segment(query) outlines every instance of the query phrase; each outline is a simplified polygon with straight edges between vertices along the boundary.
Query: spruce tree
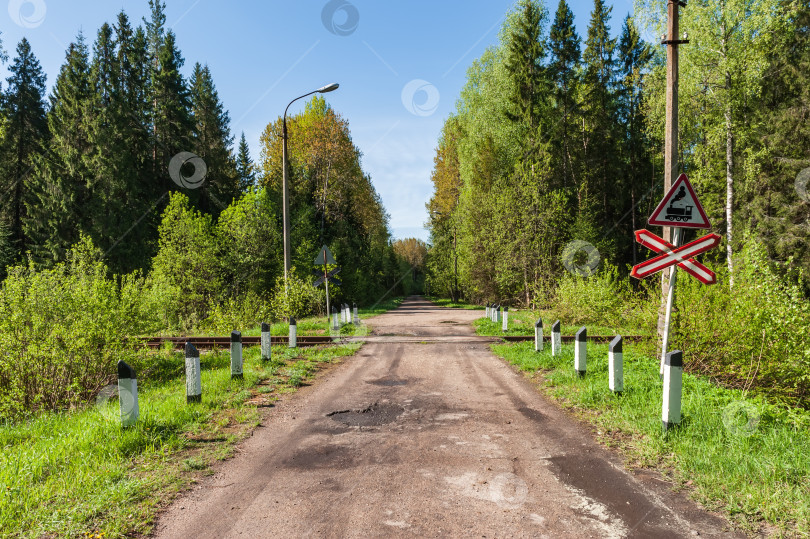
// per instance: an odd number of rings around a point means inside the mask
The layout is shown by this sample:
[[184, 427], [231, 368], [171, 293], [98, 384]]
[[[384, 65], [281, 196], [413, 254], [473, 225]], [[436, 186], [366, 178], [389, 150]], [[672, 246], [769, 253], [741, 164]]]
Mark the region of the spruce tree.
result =
[[65, 62], [61, 68], [50, 101], [50, 108], [47, 119], [50, 142], [36, 161], [30, 184], [32, 195], [27, 206], [26, 235], [32, 240], [31, 248], [37, 262], [49, 264], [62, 260], [70, 246], [79, 240], [81, 231], [85, 230], [88, 222], [88, 197], [87, 180], [92, 174], [85, 163], [91, 151], [91, 144], [84, 120], [91, 94], [89, 71], [89, 53], [83, 34], [79, 33], [76, 42], [69, 45]]
[[24, 224], [26, 217], [26, 203], [29, 193], [29, 177], [33, 167], [35, 157], [40, 153], [47, 140], [46, 106], [44, 100], [46, 77], [26, 38], [23, 38], [17, 46], [16, 55], [9, 69], [11, 76], [7, 78], [7, 87], [3, 95], [3, 115], [6, 119], [6, 132], [2, 148], [2, 175], [0, 179], [0, 218], [4, 218], [10, 225], [12, 242], [20, 254], [29, 248], [29, 242], [25, 235]]
[[229, 150], [233, 141], [230, 131], [230, 119], [219, 98], [208, 66], [202, 66], [196, 63], [190, 83], [190, 96], [194, 129], [194, 152], [206, 162], [207, 174], [201, 191], [208, 197], [202, 197], [198, 203], [202, 209], [217, 216], [240, 192], [236, 164]]
[[513, 81], [512, 93], [509, 97], [510, 108], [507, 113], [507, 119], [520, 123], [527, 133], [527, 147], [532, 148], [535, 143], [547, 105], [547, 94], [548, 90], [547, 77], [543, 63], [546, 53], [542, 38], [542, 29], [546, 15], [541, 5], [534, 0], [521, 0], [518, 9], [518, 16], [508, 35], [505, 65]]
[[584, 66], [582, 96], [582, 113], [583, 117], [582, 144], [584, 155], [583, 181], [580, 185], [579, 202], [580, 212], [594, 211], [601, 216], [599, 224], [607, 224], [615, 214], [612, 210], [612, 178], [616, 170], [615, 156], [617, 152], [615, 88], [615, 63], [613, 55], [616, 40], [610, 38], [609, 18], [612, 8], [604, 4], [602, 0], [594, 0], [594, 6], [591, 16], [583, 59]]
[[256, 168], [251, 158], [249, 149], [244, 132], [242, 132], [238, 148], [238, 153], [236, 159], [236, 167], [239, 183], [239, 188], [240, 192], [244, 192], [256, 185]]
[[563, 187], [574, 186], [578, 174], [574, 167], [579, 163], [578, 154], [578, 147], [573, 141], [577, 129], [579, 109], [577, 95], [579, 83], [580, 37], [576, 32], [573, 13], [565, 0], [560, 0], [553, 25], [550, 30], [549, 39], [550, 60], [548, 69], [550, 79], [553, 85], [554, 106], [551, 138], [552, 142], [553, 167], [558, 178], [557, 184]]

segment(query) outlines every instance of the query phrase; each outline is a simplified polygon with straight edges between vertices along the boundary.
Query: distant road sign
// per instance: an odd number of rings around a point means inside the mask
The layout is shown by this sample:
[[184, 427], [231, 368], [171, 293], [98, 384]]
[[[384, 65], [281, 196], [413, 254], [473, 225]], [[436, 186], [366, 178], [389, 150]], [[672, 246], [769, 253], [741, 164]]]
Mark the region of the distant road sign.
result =
[[[645, 229], [642, 229], [635, 232], [637, 242], [647, 247], [657, 253], [662, 253], [671, 251], [675, 249], [674, 245], [666, 241], [655, 234]], [[710, 285], [716, 283], [716, 274], [700, 263], [691, 258], [682, 262], [678, 262], [678, 266], [705, 284]]]
[[319, 255], [315, 258], [314, 265], [332, 264], [337, 264], [331, 252], [325, 244], [320, 250]]
[[[641, 279], [666, 268], [675, 265], [682, 267], [705, 284], [713, 284], [716, 280], [716, 276], [712, 272], [690, 258], [717, 246], [721, 239], [719, 235], [712, 233], [677, 248], [645, 230], [637, 232], [639, 242], [663, 254], [633, 267], [631, 276]], [[651, 246], [664, 247], [659, 251]], [[646, 241], [641, 241], [642, 237]]]
[[704, 229], [710, 228], [709, 221], [686, 175], [681, 174], [648, 219], [648, 224], [652, 225]]

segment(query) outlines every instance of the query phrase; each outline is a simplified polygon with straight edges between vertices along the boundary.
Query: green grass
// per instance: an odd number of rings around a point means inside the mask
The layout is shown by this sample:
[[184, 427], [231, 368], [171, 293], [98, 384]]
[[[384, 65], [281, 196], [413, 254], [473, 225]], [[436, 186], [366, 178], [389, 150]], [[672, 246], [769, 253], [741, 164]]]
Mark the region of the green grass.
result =
[[[534, 336], [534, 325], [538, 317], [538, 312], [520, 310], [508, 311], [508, 332], [502, 332], [502, 322], [493, 322], [485, 317], [485, 311], [481, 318], [474, 321], [474, 326], [478, 335], [487, 336], [500, 336], [504, 335], [525, 336]], [[601, 335], [612, 336], [618, 333], [628, 335], [637, 333], [626, 331], [622, 332], [621, 328], [616, 328], [594, 325], [587, 325], [587, 335]], [[561, 320], [561, 335], [574, 335], [583, 326], [576, 326], [565, 324]], [[543, 328], [545, 337], [551, 334], [551, 325], [558, 319], [543, 316]]]
[[245, 349], [244, 380], [231, 380], [229, 353], [213, 352], [201, 356], [203, 403], [186, 405], [183, 354], [162, 352], [143, 357], [138, 361], [140, 421], [131, 428], [121, 429], [117, 400], [97, 403], [82, 410], [44, 414], [24, 422], [0, 425], [0, 528], [2, 537], [71, 537], [94, 536], [119, 537], [148, 533], [158, 508], [175, 494], [207, 473], [214, 461], [231, 456], [233, 444], [248, 434], [261, 418], [257, 405], [271, 405], [281, 393], [292, 391], [315, 373], [320, 365], [354, 353], [360, 344], [293, 349], [273, 346], [273, 361], [262, 363], [259, 346]]
[[441, 307], [465, 309], [469, 310], [484, 309], [484, 307], [476, 304], [471, 304], [461, 301], [454, 302], [448, 298], [443, 298], [431, 296], [425, 296], [425, 299]]
[[[753, 534], [764, 521], [777, 528], [785, 536], [810, 537], [810, 413], [791, 408], [778, 407], [739, 391], [721, 388], [704, 379], [684, 373], [682, 423], [664, 435], [661, 423], [662, 384], [659, 379], [658, 361], [646, 357], [629, 345], [624, 345], [624, 393], [617, 397], [608, 388], [607, 345], [588, 345], [587, 376], [580, 378], [573, 370], [573, 345], [564, 345], [560, 356], [552, 357], [548, 346], [540, 353], [533, 351], [533, 343], [492, 345], [493, 352], [530, 374], [541, 369], [545, 379], [541, 386], [544, 392], [595, 425], [600, 442], [620, 448], [630, 465], [655, 468], [671, 478], [679, 488], [686, 488], [693, 497], [709, 509], [724, 512], [739, 527]], [[749, 423], [749, 417], [760, 420]]]

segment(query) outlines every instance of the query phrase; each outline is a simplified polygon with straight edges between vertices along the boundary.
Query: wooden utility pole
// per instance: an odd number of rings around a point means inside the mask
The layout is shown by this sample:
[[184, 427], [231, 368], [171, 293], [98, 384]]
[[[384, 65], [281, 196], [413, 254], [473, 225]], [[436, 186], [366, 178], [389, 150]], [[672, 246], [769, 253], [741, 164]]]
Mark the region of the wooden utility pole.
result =
[[[665, 135], [664, 194], [670, 191], [673, 182], [678, 176], [678, 94], [679, 68], [678, 63], [679, 57], [678, 44], [688, 43], [687, 39], [679, 39], [679, 7], [686, 7], [686, 2], [679, 0], [668, 0], [668, 17], [667, 34], [663, 36], [661, 43], [667, 46], [666, 120]], [[676, 276], [674, 265], [670, 271], [662, 273], [662, 292], [657, 327], [659, 356], [661, 355], [665, 328], [670, 282]], [[663, 238], [677, 246], [679, 238], [673, 238], [673, 232], [677, 231], [672, 227], [663, 227]]]

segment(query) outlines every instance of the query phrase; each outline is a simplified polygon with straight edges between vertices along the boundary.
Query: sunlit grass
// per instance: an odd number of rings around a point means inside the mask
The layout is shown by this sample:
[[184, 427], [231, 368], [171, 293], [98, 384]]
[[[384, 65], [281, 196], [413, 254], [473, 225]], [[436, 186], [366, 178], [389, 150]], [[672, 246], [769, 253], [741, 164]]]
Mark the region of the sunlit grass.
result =
[[163, 352], [143, 357], [139, 366], [139, 397], [140, 421], [126, 430], [121, 427], [117, 399], [105, 400], [79, 411], [43, 414], [26, 422], [0, 425], [0, 536], [59, 537], [82, 536], [88, 532], [114, 537], [148, 532], [158, 504], [193, 481], [215, 461], [231, 454], [231, 446], [258, 423], [260, 416], [254, 397], [273, 403], [276, 396], [302, 384], [318, 370], [320, 364], [354, 353], [360, 345], [352, 345], [292, 349], [282, 346], [272, 348], [273, 361], [261, 362], [259, 347], [245, 348], [244, 380], [231, 380], [229, 354], [225, 352], [206, 353], [201, 356], [203, 396], [201, 404], [186, 404], [184, 362], [182, 354]]
[[[709, 509], [724, 511], [738, 526], [755, 531], [762, 520], [771, 523], [790, 536], [807, 536], [810, 532], [810, 413], [772, 405], [738, 391], [721, 388], [704, 379], [684, 373], [682, 423], [664, 435], [661, 423], [662, 384], [659, 379], [659, 361], [644, 356], [631, 345], [624, 345], [624, 390], [621, 396], [614, 395], [608, 388], [608, 345], [588, 345], [587, 374], [583, 379], [575, 373], [573, 346], [563, 344], [562, 355], [552, 358], [549, 347], [535, 353], [532, 342], [492, 346], [495, 353], [527, 372], [544, 371], [543, 391], [597, 426], [600, 441], [619, 447], [632, 465], [655, 468], [672, 477], [678, 487], [687, 487], [691, 495]], [[735, 405], [760, 421], [750, 421], [746, 413], [733, 414]]]

